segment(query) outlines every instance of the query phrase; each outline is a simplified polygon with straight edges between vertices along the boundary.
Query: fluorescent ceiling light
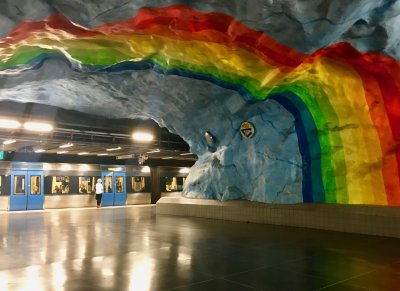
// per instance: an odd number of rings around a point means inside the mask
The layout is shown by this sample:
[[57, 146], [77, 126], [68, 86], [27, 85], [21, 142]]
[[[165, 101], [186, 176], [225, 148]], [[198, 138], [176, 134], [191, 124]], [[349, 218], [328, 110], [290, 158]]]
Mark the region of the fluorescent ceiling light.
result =
[[173, 159], [173, 157], [164, 157], [161, 159]]
[[21, 126], [20, 122], [16, 121], [18, 120], [6, 119], [2, 118], [1, 120], [0, 118], [0, 127], [2, 128], [6, 128], [13, 129], [20, 128]]
[[24, 124], [24, 128], [28, 130], [39, 132], [49, 132], [53, 130], [53, 126], [52, 125], [48, 123], [38, 122], [25, 122]]
[[146, 152], [148, 153], [158, 153], [161, 151], [158, 149], [150, 151]]
[[192, 155], [192, 153], [188, 152], [190, 153], [185, 153], [179, 154], [182, 156], [188, 155]]
[[142, 132], [136, 132], [132, 134], [132, 138], [137, 141], [152, 141], [154, 137], [151, 134]]
[[33, 152], [38, 153], [39, 153], [47, 151], [44, 149], [38, 149]]
[[68, 164], [64, 164], [61, 166], [61, 170], [63, 171], [67, 171], [70, 170], [71, 166]]
[[65, 143], [67, 144], [60, 145], [59, 148], [66, 148], [71, 147], [75, 144], [69, 143]]
[[185, 174], [183, 173], [189, 173], [190, 169], [189, 171], [189, 168], [183, 168], [179, 170], [179, 173]]
[[111, 148], [105, 150], [107, 151], [114, 151], [119, 150], [122, 148], [120, 147], [115, 147], [117, 148]]
[[11, 144], [16, 142], [16, 140], [14, 139], [10, 139], [3, 141], [3, 144], [6, 145]]
[[146, 173], [150, 173], [150, 167], [148, 166], [144, 166], [143, 168], [142, 166], [141, 172]]
[[61, 151], [57, 152], [57, 154], [64, 154], [69, 152], [67, 151]]
[[90, 153], [87, 152], [82, 152], [78, 153], [78, 155], [86, 155]]
[[107, 153], [99, 153], [101, 154], [97, 154], [97, 156], [107, 156], [109, 154]]

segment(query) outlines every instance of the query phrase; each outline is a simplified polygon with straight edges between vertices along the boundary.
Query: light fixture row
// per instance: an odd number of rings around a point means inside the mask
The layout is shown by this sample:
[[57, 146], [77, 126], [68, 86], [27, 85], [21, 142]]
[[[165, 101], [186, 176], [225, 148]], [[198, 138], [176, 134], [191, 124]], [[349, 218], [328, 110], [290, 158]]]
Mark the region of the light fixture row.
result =
[[[51, 132], [54, 128], [52, 124], [43, 122], [31, 121], [24, 122], [23, 124], [17, 120], [2, 118], [0, 118], [0, 128], [14, 129], [18, 129], [23, 127], [26, 130], [37, 132]], [[132, 139], [142, 142], [148, 142], [152, 141], [155, 137], [151, 134], [146, 132], [134, 132], [132, 135]], [[62, 149], [68, 148], [74, 146], [74, 144], [69, 142], [58, 147]], [[3, 145], [8, 145], [16, 142], [16, 139], [10, 139], [3, 141]], [[106, 151], [114, 151], [121, 150], [121, 147], [107, 148]], [[41, 153], [47, 151], [44, 149], [37, 149], [34, 153]], [[59, 154], [64, 154], [68, 153], [68, 150], [61, 150], [56, 153]], [[147, 153], [157, 153], [161, 151], [157, 148], [156, 150], [150, 151]], [[90, 152], [81, 152], [77, 155], [88, 155]], [[96, 156], [107, 156], [109, 153], [101, 153]], [[167, 157], [163, 159], [170, 159], [173, 157]], [[189, 153], [181, 154], [182, 155], [191, 154]]]
[[[6, 140], [2, 143], [5, 145], [11, 144], [16, 142], [16, 140], [14, 139], [8, 139], [10, 140]], [[74, 146], [75, 145], [71, 143], [67, 143], [67, 144], [60, 145], [59, 148], [63, 148], [62, 149]], [[114, 151], [122, 149], [121, 147], [115, 147], [117, 148], [111, 148], [105, 150], [107, 151]], [[35, 153], [41, 153], [47, 151], [44, 149], [37, 149], [36, 148]], [[68, 150], [60, 150], [62, 151], [58, 151], [57, 154], [65, 154], [69, 152]], [[157, 153], [161, 152], [160, 149], [156, 149], [156, 150], [146, 152], [149, 153]], [[100, 153], [96, 155], [99, 156], [108, 156], [108, 153]], [[90, 153], [88, 152], [81, 152], [77, 154], [80, 155], [87, 155]], [[192, 153], [188, 152], [190, 153], [184, 153], [179, 155], [191, 155]], [[165, 157], [161, 159], [171, 159], [174, 157]]]
[[[122, 148], [123, 147], [119, 147], [115, 148], [111, 148], [105, 150], [107, 151], [112, 151], [121, 150]], [[37, 149], [33, 152], [37, 153], [41, 153], [47, 151], [44, 149]], [[60, 150], [62, 151], [58, 151], [57, 154], [66, 154], [70, 151], [66, 150]], [[76, 154], [79, 155], [88, 155], [91, 153], [87, 152], [80, 152]], [[110, 154], [106, 153], [100, 153], [96, 155], [99, 156], [107, 156]], [[4, 141], [3, 144], [9, 144], [12, 142], [6, 141]], [[58, 147], [64, 149], [65, 147], [66, 146], [62, 145]], [[70, 145], [73, 146], [73, 145], [74, 144]], [[14, 141], [15, 143], [15, 140]]]
[[0, 118], [0, 128], [12, 129], [16, 129], [23, 128], [27, 130], [38, 132], [51, 132], [54, 128], [52, 124], [44, 122], [30, 121], [24, 122], [22, 125], [19, 121], [11, 119]]
[[[76, 155], [88, 155], [91, 153], [87, 152], [81, 152]], [[65, 154], [69, 152], [70, 151], [61, 151], [57, 152], [57, 154]], [[108, 153], [99, 153], [101, 154], [97, 154], [97, 156], [108, 156]]]
[[[87, 152], [80, 152], [76, 154], [80, 156], [84, 155], [88, 155], [91, 153]], [[37, 153], [41, 153], [47, 151], [44, 149], [38, 149], [33, 152]], [[64, 150], [60, 151], [58, 151], [57, 154], [66, 154], [70, 151]], [[100, 153], [98, 154], [96, 155], [98, 156], [108, 156], [108, 153]]]
[[[9, 139], [4, 141], [3, 140], [3, 145], [7, 145], [12, 144], [16, 142], [16, 139]], [[75, 145], [71, 143], [67, 143], [67, 144], [60, 145], [59, 148], [63, 148], [62, 149], [74, 146]], [[37, 149], [33, 152], [38, 153], [42, 153], [46, 151], [47, 150], [43, 149], [39, 148], [41, 149]], [[62, 151], [58, 151], [57, 154], [65, 154], [69, 152], [68, 150], [60, 150]], [[120, 147], [116, 148], [106, 149], [106, 151], [110, 151], [119, 150], [122, 148]], [[90, 153], [88, 152], [81, 152], [77, 154], [80, 155], [87, 155]], [[99, 153], [101, 154], [97, 154], [97, 156], [106, 156], [109, 154], [107, 153]]]
[[[43, 169], [47, 171], [52, 170], [70, 171], [71, 170], [77, 166], [68, 163], [58, 164], [54, 164], [44, 163], [43, 165]], [[80, 164], [78, 169], [82, 172], [87, 171], [93, 170], [94, 169], [91, 165], [85, 164]], [[150, 173], [150, 168], [147, 166], [142, 166], [141, 168], [141, 172], [146, 173]], [[114, 168], [109, 168], [110, 171], [122, 171], [122, 167], [112, 167]]]
[[[51, 124], [46, 122], [32, 121], [27, 121], [22, 124], [18, 120], [5, 118], [0, 118], [0, 128], [13, 129], [18, 129], [22, 127], [27, 130], [38, 132], [49, 132], [53, 130], [55, 127]], [[137, 141], [148, 142], [153, 140], [155, 137], [151, 134], [147, 132], [136, 132], [132, 133], [132, 139], [133, 139]]]
[[[62, 171], [70, 171], [72, 168], [71, 164], [65, 163], [66, 164], [61, 164], [58, 169]], [[83, 172], [88, 171], [89, 171], [93, 168], [89, 165], [85, 164], [80, 164], [79, 167], [79, 171]], [[149, 166], [142, 166], [141, 168], [141, 172], [144, 173], [150, 173], [151, 171]], [[178, 173], [187, 174], [191, 171], [190, 170], [189, 168], [181, 168]], [[44, 165], [44, 170], [50, 170], [54, 169], [50, 164], [46, 163]], [[116, 171], [120, 171], [122, 169], [120, 168], [115, 168], [112, 170]]]

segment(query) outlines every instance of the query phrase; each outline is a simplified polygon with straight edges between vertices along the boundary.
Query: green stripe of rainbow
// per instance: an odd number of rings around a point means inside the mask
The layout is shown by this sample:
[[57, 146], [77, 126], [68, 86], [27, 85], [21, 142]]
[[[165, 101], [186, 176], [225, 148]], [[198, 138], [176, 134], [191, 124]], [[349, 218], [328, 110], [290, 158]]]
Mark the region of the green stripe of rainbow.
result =
[[308, 55], [300, 53], [275, 41], [262, 33], [252, 30], [230, 17], [219, 13], [202, 13], [185, 6], [179, 5], [165, 8], [142, 9], [134, 19], [108, 24], [90, 30], [74, 24], [59, 14], [51, 15], [45, 21], [20, 23], [7, 37], [0, 41], [0, 73], [10, 73], [33, 68], [49, 57], [60, 56], [67, 58], [75, 69], [87, 71], [111, 71], [127, 69], [151, 68], [213, 81], [223, 86], [236, 89], [251, 101], [274, 98], [296, 111], [304, 133], [303, 151], [306, 158], [307, 187], [303, 188], [304, 201], [390, 205], [400, 205], [400, 67], [397, 61], [381, 54], [369, 53], [359, 53], [346, 43], [340, 43]]

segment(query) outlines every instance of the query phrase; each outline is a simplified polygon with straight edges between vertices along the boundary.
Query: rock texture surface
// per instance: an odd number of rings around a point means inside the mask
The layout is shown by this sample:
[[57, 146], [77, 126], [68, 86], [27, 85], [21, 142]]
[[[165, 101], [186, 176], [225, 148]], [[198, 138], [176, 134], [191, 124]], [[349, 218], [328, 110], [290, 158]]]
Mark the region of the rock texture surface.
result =
[[[23, 102], [43, 103], [93, 114], [99, 114], [112, 118], [151, 118], [184, 138], [189, 144], [192, 152], [199, 156], [199, 160], [192, 169], [184, 188], [184, 195], [188, 197], [198, 197], [218, 199], [236, 199], [240, 198], [264, 202], [302, 202], [302, 181], [301, 160], [293, 118], [277, 101], [270, 100], [258, 104], [248, 105], [239, 94], [207, 82], [174, 76], [166, 76], [150, 71], [144, 71], [114, 74], [89, 74], [74, 72], [61, 60], [48, 60], [39, 70], [26, 72], [16, 75], [2, 76], [0, 94], [2, 98]], [[258, 133], [251, 139], [245, 140], [239, 132], [240, 124], [246, 120], [251, 121], [255, 126]], [[210, 131], [216, 138], [216, 152], [209, 152], [204, 131]]]
[[184, 0], [112, 0], [99, 2], [95, 0], [60, 0], [56, 1], [42, 0], [5, 0], [0, 2], [0, 37], [4, 37], [17, 24], [24, 20], [39, 20], [45, 18], [51, 13], [62, 13], [75, 22], [87, 27], [94, 27], [102, 24], [132, 18], [141, 7], [162, 7], [177, 4], [184, 4], [204, 12], [218, 11], [234, 17], [253, 29], [262, 31], [280, 42], [304, 52], [312, 52], [318, 49], [343, 40], [348, 41], [360, 51], [381, 51], [400, 59], [400, 35], [395, 31], [400, 25], [400, 0], [338, 0], [334, 1], [318, 0], [303, 1], [293, 0], [232, 0], [228, 1], [218, 0], [206, 1]]
[[[43, 103], [89, 113], [99, 114], [109, 117], [150, 118], [184, 138], [199, 159], [191, 171], [185, 184], [183, 193], [187, 197], [202, 197], [222, 200], [239, 199], [276, 203], [302, 203], [302, 163], [293, 116], [279, 104], [272, 100], [250, 105], [236, 92], [222, 88], [208, 82], [175, 76], [167, 76], [151, 71], [141, 71], [117, 73], [87, 73], [73, 71], [63, 60], [49, 59], [38, 70], [26, 71], [16, 75], [0, 75], [0, 93], [1, 99]], [[396, 31], [400, 23], [400, 1], [380, 0], [332, 1], [316, 0], [308, 1], [280, 0], [184, 1], [122, 0], [98, 1], [62, 0], [58, 1], [34, 0], [30, 1], [6, 0], [0, 3], [0, 33], [3, 38], [21, 21], [42, 19], [52, 13], [59, 12], [82, 26], [93, 27], [106, 23], [132, 18], [141, 7], [158, 7], [181, 3], [205, 12], [216, 11], [231, 15], [251, 28], [262, 31], [278, 41], [303, 52], [311, 52], [345, 39], [361, 51], [379, 51], [400, 59], [400, 34]], [[251, 139], [244, 139], [238, 130], [243, 121], [253, 122], [257, 134]], [[215, 137], [214, 149], [210, 151], [204, 135], [207, 130]]]

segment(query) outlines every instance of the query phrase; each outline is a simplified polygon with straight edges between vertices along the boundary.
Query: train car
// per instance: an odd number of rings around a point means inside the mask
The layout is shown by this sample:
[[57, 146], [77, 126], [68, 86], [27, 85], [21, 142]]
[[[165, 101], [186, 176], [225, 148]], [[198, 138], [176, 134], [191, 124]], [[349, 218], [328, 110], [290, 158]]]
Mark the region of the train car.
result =
[[104, 189], [102, 207], [125, 205], [150, 204], [152, 192], [161, 193], [161, 196], [180, 195], [186, 177], [189, 169], [182, 167], [160, 167], [159, 172], [160, 179], [158, 184], [161, 189], [152, 189], [152, 180], [150, 168], [146, 166], [122, 165], [78, 164], [54, 163], [5, 162], [4, 162], [0, 162], [0, 210], [8, 210], [12, 211], [80, 207], [95, 207], [96, 203], [94, 189], [97, 179], [102, 178]]

